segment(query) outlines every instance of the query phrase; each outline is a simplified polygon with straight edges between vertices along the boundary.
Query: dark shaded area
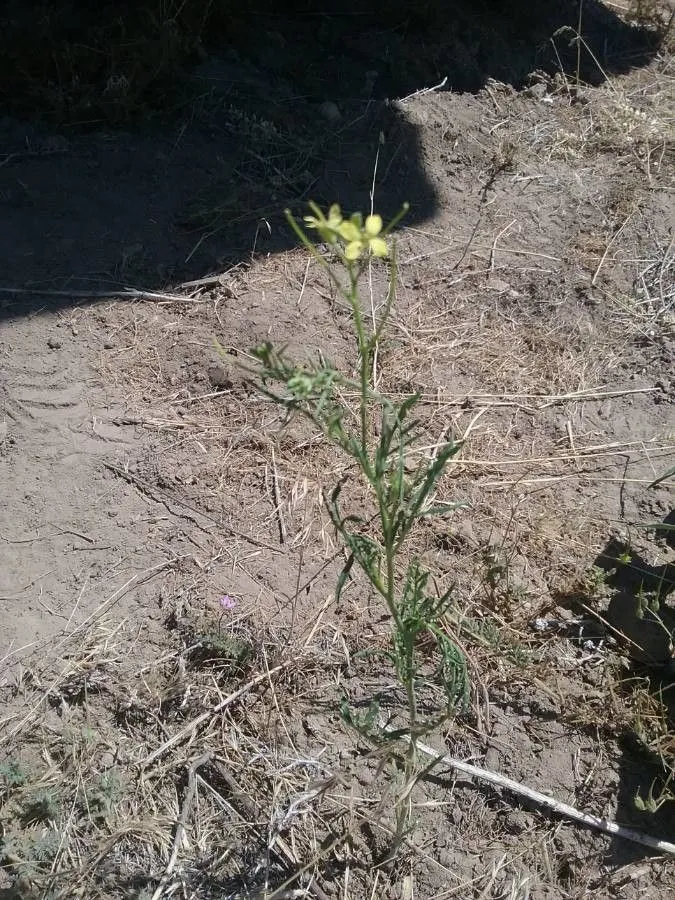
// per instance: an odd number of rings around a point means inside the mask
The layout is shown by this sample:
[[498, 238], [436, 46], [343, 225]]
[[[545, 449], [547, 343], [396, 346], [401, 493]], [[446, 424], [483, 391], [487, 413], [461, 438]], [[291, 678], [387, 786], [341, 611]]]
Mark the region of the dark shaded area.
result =
[[[582, 45], [575, 40], [579, 7], [576, 0], [443, 2], [391, 3], [370, 7], [348, 0], [335, 11], [314, 0], [279, 3], [263, 0], [248, 8], [223, 0], [29, 3], [10, 0], [0, 30], [0, 106], [6, 117], [0, 121], [0, 256], [4, 271], [0, 318], [87, 300], [87, 294], [126, 286], [156, 290], [213, 273], [250, 258], [251, 252], [275, 252], [296, 243], [278, 214], [286, 205], [300, 210], [307, 199], [341, 203], [348, 209], [369, 207], [375, 157], [379, 149], [376, 189], [378, 210], [391, 216], [405, 199], [412, 203], [408, 224], [428, 219], [435, 210], [436, 194], [426, 175], [415, 130], [387, 100], [446, 81], [447, 89], [477, 91], [491, 78], [522, 86], [532, 70], [567, 71], [590, 82], [650, 61], [659, 40], [655, 31], [626, 24], [595, 0], [583, 5]], [[37, 291], [65, 291], [61, 297]]]
[[605, 616], [609, 624], [627, 638], [627, 652], [633, 660], [647, 665], [662, 666], [675, 672], [672, 643], [675, 632], [675, 609], [668, 601], [669, 596], [675, 589], [675, 566], [671, 564], [652, 566], [630, 547], [612, 538], [593, 564], [607, 573], [606, 584], [614, 590]]
[[[636, 795], [646, 801], [652, 791], [657, 801], [675, 762], [675, 659], [673, 655], [673, 641], [675, 637], [675, 609], [668, 599], [675, 589], [675, 565], [652, 566], [633, 549], [615, 539], [610, 539], [594, 565], [607, 573], [606, 583], [614, 592], [605, 616], [610, 625], [625, 636], [626, 650], [632, 661], [631, 668], [620, 687], [628, 703], [634, 690], [646, 690], [663, 704], [664, 727], [668, 737], [660, 742], [660, 751], [667, 754], [665, 762], [632, 731], [623, 735], [617, 807], [617, 819], [622, 823], [671, 841], [675, 835], [675, 802], [667, 802], [654, 812], [638, 809], [635, 801]], [[613, 860], [621, 865], [653, 855], [653, 851], [632, 842], [617, 840], [613, 843]], [[654, 723], [646, 722], [645, 740], [655, 737]], [[673, 524], [675, 512], [671, 512], [663, 524]]]
[[[622, 753], [619, 771], [616, 818], [619, 823], [670, 842], [675, 839], [675, 801], [669, 799], [655, 811], [640, 810], [636, 804], [636, 796], [645, 801], [651, 796], [658, 801], [667, 781], [668, 773], [661, 759], [647, 748], [634, 733], [628, 732], [622, 736], [621, 745]], [[675, 731], [675, 682], [672, 676], [664, 676], [652, 671], [648, 673], [651, 692], [659, 692], [665, 706], [671, 739], [671, 755]], [[614, 863], [623, 865], [654, 856], [654, 851], [645, 846], [625, 840], [614, 839], [611, 856]], [[638, 666], [631, 674], [639, 678], [646, 673]], [[669, 760], [670, 772], [672, 772], [673, 758], [672, 754]], [[673, 792], [672, 778], [668, 789]], [[626, 688], [630, 691], [630, 680]]]
[[[121, 0], [96, 3], [91, 0], [63, 0], [59, 3], [11, 1], [6, 5], [6, 26], [0, 39], [0, 99], [12, 113], [43, 113], [56, 122], [130, 120], [136, 114], [172, 110], [180, 96], [185, 72], [212, 54], [259, 67], [271, 81], [284, 78], [317, 100], [360, 95], [366, 71], [373, 71], [373, 97], [398, 97], [446, 76], [451, 89], [477, 91], [489, 77], [521, 85], [534, 67], [575, 72], [579, 61], [581, 79], [598, 84], [605, 73], [618, 73], [649, 60], [659, 35], [621, 21], [611, 9], [594, 0], [585, 0], [580, 11], [578, 0], [417, 0], [393, 0], [375, 5], [345, 0], [335, 9], [320, 0], [257, 0], [245, 7], [230, 0]], [[580, 23], [583, 42], [579, 59], [575, 37]]]
[[[610, 538], [593, 563], [594, 568], [604, 573], [604, 582], [611, 592], [609, 606], [596, 621], [588, 621], [589, 593], [581, 584], [556, 598], [559, 603], [584, 617], [583, 631], [569, 635], [574, 640], [598, 642], [610, 637], [618, 642], [629, 661], [627, 669], [616, 676], [616, 702], [623, 700], [632, 709], [631, 718], [636, 717], [636, 708], [642, 711], [637, 730], [610, 725], [610, 733], [619, 739], [622, 753], [619, 768], [616, 821], [620, 824], [672, 842], [675, 837], [675, 802], [666, 799], [656, 810], [640, 809], [636, 803], [636, 796], [645, 802], [651, 797], [658, 803], [665, 789], [672, 793], [675, 787], [672, 781], [675, 761], [675, 611], [671, 598], [675, 588], [675, 566], [671, 563], [653, 566], [633, 547], [615, 538]], [[654, 850], [634, 842], [617, 838], [612, 841], [610, 865], [626, 865], [654, 855]], [[675, 522], [675, 510], [671, 510], [659, 526], [672, 526]], [[669, 547], [673, 542], [673, 532], [664, 528], [662, 534]], [[597, 729], [593, 725], [592, 732], [597, 738]]]

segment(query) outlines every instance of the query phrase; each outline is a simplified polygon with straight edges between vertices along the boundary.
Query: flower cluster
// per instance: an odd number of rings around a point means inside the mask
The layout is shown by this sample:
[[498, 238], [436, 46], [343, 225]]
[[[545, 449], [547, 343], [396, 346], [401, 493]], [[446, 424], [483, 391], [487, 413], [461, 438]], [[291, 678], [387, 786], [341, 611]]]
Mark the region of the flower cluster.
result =
[[318, 231], [323, 241], [332, 246], [343, 245], [345, 258], [349, 263], [358, 260], [364, 253], [383, 258], [389, 256], [389, 248], [381, 234], [383, 227], [382, 218], [378, 215], [369, 215], [364, 219], [360, 213], [355, 213], [348, 219], [344, 219], [339, 205], [335, 204], [331, 206], [327, 217], [318, 206], [311, 204], [315, 215], [303, 218], [307, 227]]
[[301, 367], [298, 367], [287, 381], [287, 387], [293, 395], [296, 400], [307, 400], [310, 396], [321, 394], [330, 390], [335, 379], [335, 372], [330, 368], [326, 368], [316, 371], [311, 371]]

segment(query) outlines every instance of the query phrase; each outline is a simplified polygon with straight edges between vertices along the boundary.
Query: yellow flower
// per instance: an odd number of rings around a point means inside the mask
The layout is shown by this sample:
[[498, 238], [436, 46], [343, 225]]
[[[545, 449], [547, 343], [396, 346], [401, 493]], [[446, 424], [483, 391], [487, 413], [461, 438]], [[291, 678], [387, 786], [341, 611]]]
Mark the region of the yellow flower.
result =
[[308, 228], [312, 228], [318, 231], [321, 237], [326, 243], [333, 244], [337, 242], [339, 235], [339, 229], [343, 221], [341, 210], [339, 204], [334, 204], [329, 208], [328, 219], [317, 205], [311, 204], [311, 207], [316, 214], [315, 216], [305, 216], [304, 220]]
[[307, 227], [317, 230], [324, 241], [331, 245], [341, 242], [344, 246], [345, 259], [350, 262], [355, 261], [365, 252], [381, 258], [388, 256], [388, 247], [385, 240], [380, 235], [383, 227], [382, 218], [378, 215], [369, 215], [364, 222], [361, 214], [355, 213], [348, 219], [344, 219], [339, 205], [335, 204], [330, 207], [327, 218], [318, 206], [312, 204], [311, 208], [316, 215], [303, 217]]
[[338, 232], [343, 241], [348, 244], [354, 242], [361, 241], [362, 229], [359, 222], [352, 219], [342, 222], [338, 228]]
[[340, 229], [340, 235], [346, 241], [345, 256], [350, 262], [358, 259], [364, 252], [368, 252], [377, 257], [383, 258], [388, 256], [388, 247], [385, 240], [379, 236], [383, 228], [382, 218], [378, 215], [369, 215], [366, 219], [364, 226], [358, 227], [353, 220], [343, 223]]

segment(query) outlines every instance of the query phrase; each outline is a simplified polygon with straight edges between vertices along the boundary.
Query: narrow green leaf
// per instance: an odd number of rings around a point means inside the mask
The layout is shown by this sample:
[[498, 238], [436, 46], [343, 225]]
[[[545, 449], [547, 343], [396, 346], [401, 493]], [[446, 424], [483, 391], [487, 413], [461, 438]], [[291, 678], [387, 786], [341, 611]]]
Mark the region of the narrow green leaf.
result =
[[666, 532], [675, 531], [675, 524], [654, 522], [656, 523], [634, 523], [634, 527], [646, 528]]
[[355, 559], [354, 554], [350, 554], [349, 558], [340, 573], [337, 580], [335, 594], [336, 602], [340, 601], [341, 594], [346, 584], [350, 579], [350, 573]]
[[426, 470], [421, 470], [417, 489], [408, 505], [406, 512], [407, 519], [398, 538], [397, 549], [406, 536], [413, 523], [418, 517], [421, 509], [435, 487], [437, 481], [443, 473], [450, 458], [458, 453], [462, 446], [461, 442], [452, 442], [447, 444], [439, 451], [437, 456]]
[[405, 418], [410, 411], [419, 402], [421, 395], [419, 392], [415, 392], [414, 394], [410, 395], [403, 401], [399, 405], [397, 409], [397, 421], [402, 424]]
[[663, 474], [656, 479], [648, 485], [648, 488], [652, 488], [660, 484], [675, 474], [675, 466], [673, 466]]

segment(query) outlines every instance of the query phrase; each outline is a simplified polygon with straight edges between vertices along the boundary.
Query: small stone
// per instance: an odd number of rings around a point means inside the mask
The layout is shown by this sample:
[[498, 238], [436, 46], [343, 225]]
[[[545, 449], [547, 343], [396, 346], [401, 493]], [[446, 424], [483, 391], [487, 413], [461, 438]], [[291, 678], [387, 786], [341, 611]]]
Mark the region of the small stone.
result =
[[501, 279], [492, 277], [488, 279], [487, 285], [488, 289], [498, 292], [503, 293], [511, 291], [511, 285], [507, 282]]
[[103, 348], [107, 350], [110, 350], [115, 348], [115, 344], [112, 340], [108, 339], [106, 339], [103, 343]]
[[518, 835], [531, 829], [534, 823], [533, 817], [525, 811], [519, 810], [512, 810], [506, 816], [504, 822], [505, 829], [511, 834]]
[[51, 337], [47, 340], [47, 344], [49, 348], [54, 350], [62, 348], [62, 341], [57, 338]]
[[228, 372], [224, 366], [220, 365], [215, 365], [210, 367], [207, 371], [208, 378], [212, 386], [216, 388], [228, 389], [233, 387], [233, 382]]
[[525, 92], [527, 96], [537, 100], [542, 100], [546, 96], [547, 92], [547, 88], [546, 84], [542, 83], [536, 83], [528, 87]]
[[100, 767], [105, 770], [112, 768], [116, 763], [116, 754], [111, 750], [106, 750], [101, 754], [100, 763]]
[[342, 119], [342, 115], [337, 105], [332, 101], [324, 101], [319, 107], [319, 113], [326, 121], [334, 123]]

